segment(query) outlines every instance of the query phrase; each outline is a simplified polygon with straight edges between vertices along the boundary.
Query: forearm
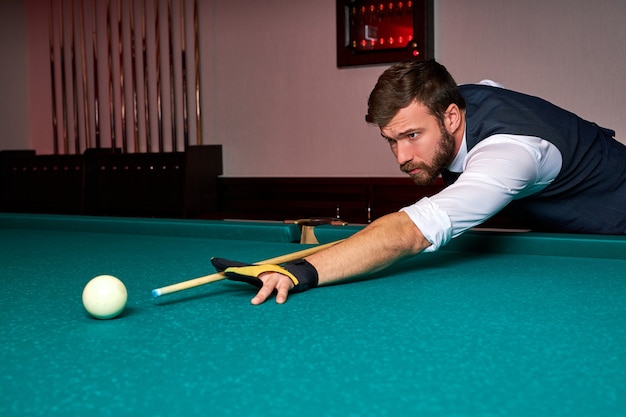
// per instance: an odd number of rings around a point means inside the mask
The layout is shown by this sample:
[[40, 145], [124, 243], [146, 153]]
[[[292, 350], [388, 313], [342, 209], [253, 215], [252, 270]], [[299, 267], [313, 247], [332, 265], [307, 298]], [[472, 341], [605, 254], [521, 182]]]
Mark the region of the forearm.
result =
[[[333, 246], [305, 258], [307, 262], [296, 261], [297, 265], [274, 265], [265, 270], [259, 265], [243, 265], [238, 262], [214, 259], [213, 263], [219, 271], [224, 271], [229, 278], [250, 283], [260, 288], [255, 297], [251, 300], [252, 304], [261, 304], [276, 291], [276, 303], [283, 304], [291, 291], [302, 291], [320, 285], [335, 283], [345, 279], [377, 271], [404, 257], [420, 252], [431, 245], [406, 213], [399, 212], [382, 217], [351, 237]], [[284, 271], [276, 269], [283, 267]]]
[[385, 267], [404, 257], [418, 253], [430, 245], [406, 213], [398, 212], [383, 217], [375, 221], [359, 232], [342, 242], [323, 251], [317, 253], [306, 258], [318, 271], [320, 285], [335, 283], [344, 279], [376, 271]]

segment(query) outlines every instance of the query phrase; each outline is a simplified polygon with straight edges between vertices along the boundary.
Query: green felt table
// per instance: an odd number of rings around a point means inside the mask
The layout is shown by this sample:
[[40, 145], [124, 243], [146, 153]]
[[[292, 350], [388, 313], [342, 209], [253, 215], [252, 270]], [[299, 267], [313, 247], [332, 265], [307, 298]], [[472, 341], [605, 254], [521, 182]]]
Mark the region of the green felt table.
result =
[[[0, 214], [0, 264], [2, 268], [0, 299], [0, 416], [526, 416], [623, 416], [626, 409], [626, 238], [618, 237], [516, 233], [468, 232], [437, 253], [419, 255], [358, 282], [320, 288], [291, 296], [286, 304], [250, 305], [255, 289], [243, 283], [223, 281], [152, 299], [151, 289], [212, 273], [210, 257], [217, 256], [252, 262], [301, 249], [298, 226], [267, 222], [226, 222]], [[130, 294], [127, 309], [113, 321], [89, 318], [81, 303], [82, 287], [95, 275], [112, 274], [124, 281]], [[361, 228], [321, 226], [315, 230], [320, 243], [345, 237]]]

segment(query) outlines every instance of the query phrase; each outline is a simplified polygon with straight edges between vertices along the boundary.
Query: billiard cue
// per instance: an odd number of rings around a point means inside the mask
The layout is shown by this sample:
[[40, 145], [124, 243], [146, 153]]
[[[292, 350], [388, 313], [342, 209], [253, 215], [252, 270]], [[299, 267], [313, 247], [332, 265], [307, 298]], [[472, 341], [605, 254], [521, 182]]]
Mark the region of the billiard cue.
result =
[[71, 36], [70, 53], [71, 59], [72, 91], [73, 117], [74, 149], [74, 153], [79, 154], [80, 150], [79, 119], [78, 102], [79, 101], [77, 82], [77, 67], [78, 65], [76, 57], [76, 41], [74, 11], [74, 0], [70, 0], [70, 18]]
[[154, 41], [156, 50], [155, 55], [156, 89], [156, 102], [158, 142], [158, 152], [164, 152], [163, 133], [163, 123], [162, 116], [163, 118], [162, 93], [161, 70], [160, 24], [159, 9], [159, 0], [154, 0], [155, 18], [155, 37]]
[[88, 94], [88, 88], [87, 67], [86, 58], [85, 35], [84, 8], [82, 0], [79, 4], [79, 19], [81, 63], [83, 94], [83, 112], [85, 139], [85, 148], [91, 148], [91, 138], [90, 112], [90, 104]]
[[146, 28], [147, 22], [148, 4], [148, 0], [143, 0], [142, 6], [143, 8], [143, 12], [141, 18], [141, 34], [142, 52], [143, 74], [144, 101], [145, 121], [145, 137], [146, 143], [145, 143], [147, 152], [152, 152], [151, 123], [150, 101], [149, 94], [149, 90], [150, 86], [149, 79], [148, 50], [148, 44]]
[[[226, 279], [225, 273], [221, 272], [189, 280], [152, 290], [153, 299], [163, 295], [184, 290], [219, 281]], [[312, 247], [302, 250], [280, 256], [262, 261], [256, 262], [256, 264], [279, 264], [296, 260], [313, 254], [330, 247], [344, 240], [342, 239], [325, 244]]]
[[133, 126], [134, 152], [140, 152], [139, 136], [138, 105], [137, 91], [138, 91], [137, 83], [136, 54], [137, 46], [136, 48], [135, 31], [134, 2], [129, 2], [129, 9], [130, 41], [131, 65], [133, 113]]
[[57, 127], [58, 129], [57, 117], [56, 94], [55, 60], [54, 41], [53, 14], [53, 3], [50, 1], [49, 14], [49, 33], [50, 63], [52, 95], [52, 113], [53, 135], [53, 149], [55, 155], [59, 153], [58, 134]]
[[122, 140], [122, 151], [127, 154], [128, 150], [127, 137], [127, 125], [126, 104], [125, 100], [126, 96], [124, 60], [124, 30], [123, 32], [124, 14], [122, 8], [121, 0], [118, 0], [117, 4], [118, 20], [117, 18], [118, 34], [119, 64], [119, 69], [120, 73], [119, 77], [120, 81], [119, 87], [120, 95], [120, 120]]
[[97, 35], [98, 27], [96, 18], [97, 12], [97, 0], [93, 0], [92, 9], [92, 31], [93, 53], [93, 62], [94, 96], [94, 117], [95, 139], [95, 147], [100, 149], [100, 112], [99, 87], [98, 66], [98, 33]]
[[63, 132], [63, 154], [69, 154], [68, 123], [68, 112], [67, 81], [66, 81], [68, 69], [68, 61], [66, 56], [65, 43], [64, 16], [65, 12], [65, 8], [63, 0], [61, 0], [59, 9], [60, 53], [60, 65], [61, 79], [62, 101]]
[[182, 108], [183, 130], [183, 146], [184, 150], [187, 150], [189, 145], [188, 140], [188, 114], [187, 70], [186, 34], [185, 2], [184, 0], [180, 2], [180, 19], [181, 41], [181, 67], [182, 89]]
[[108, 71], [109, 79], [108, 77], [109, 86], [108, 84], [109, 100], [109, 112], [110, 128], [111, 148], [117, 148], [116, 126], [115, 119], [116, 107], [113, 83], [114, 78], [112, 60], [112, 33], [111, 28], [112, 24], [111, 7], [110, 0], [107, 0], [106, 30], [107, 32]]
[[198, 4], [197, 0], [194, 0], [194, 52], [195, 74], [196, 116], [196, 145], [202, 145], [203, 141], [202, 136], [202, 131], [200, 93], [200, 75], [199, 48], [198, 25]]
[[174, 58], [172, 26], [172, 9], [171, 0], [167, 0], [167, 10], [168, 32], [169, 69], [170, 93], [170, 104], [171, 126], [171, 145], [174, 152], [178, 150], [176, 132], [177, 134], [177, 123], [176, 100], [176, 93], [175, 84], [176, 82], [174, 70]]

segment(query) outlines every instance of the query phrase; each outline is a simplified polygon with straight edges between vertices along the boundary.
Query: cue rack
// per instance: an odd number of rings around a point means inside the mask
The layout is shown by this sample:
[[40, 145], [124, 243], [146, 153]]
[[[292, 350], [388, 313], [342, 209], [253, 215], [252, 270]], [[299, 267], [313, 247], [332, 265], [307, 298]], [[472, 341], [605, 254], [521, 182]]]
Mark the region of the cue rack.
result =
[[[198, 0], [49, 0], [49, 44], [52, 99], [53, 148], [55, 154], [80, 154], [89, 149], [108, 148], [124, 153], [140, 153], [185, 151], [189, 146], [202, 144], [199, 29], [198, 24]], [[195, 143], [190, 143], [189, 137], [196, 137]]]

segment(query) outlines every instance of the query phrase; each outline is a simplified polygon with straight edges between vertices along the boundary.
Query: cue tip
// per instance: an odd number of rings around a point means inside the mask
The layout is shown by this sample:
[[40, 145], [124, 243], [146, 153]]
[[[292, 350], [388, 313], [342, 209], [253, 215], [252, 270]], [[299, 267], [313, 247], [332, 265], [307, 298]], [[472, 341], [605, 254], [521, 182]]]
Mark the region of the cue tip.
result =
[[153, 289], [151, 293], [153, 298], [156, 298], [162, 295], [160, 289]]

